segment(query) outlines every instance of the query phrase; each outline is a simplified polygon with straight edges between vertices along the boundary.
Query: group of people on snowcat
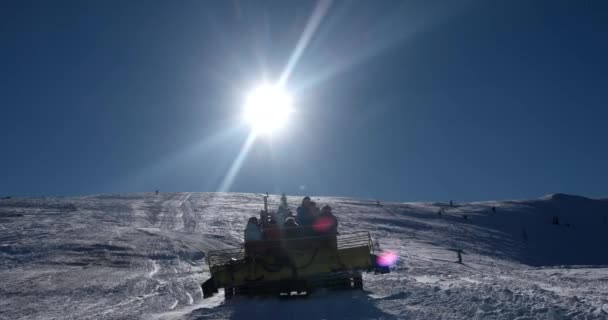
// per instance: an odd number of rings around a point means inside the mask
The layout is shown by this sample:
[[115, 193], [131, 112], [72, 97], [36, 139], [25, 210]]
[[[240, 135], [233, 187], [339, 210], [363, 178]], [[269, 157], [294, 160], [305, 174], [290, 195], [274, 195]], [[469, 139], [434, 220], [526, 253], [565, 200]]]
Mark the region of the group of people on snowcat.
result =
[[253, 217], [250, 218], [245, 229], [245, 242], [258, 241], [264, 240], [275, 241], [282, 239], [289, 239], [319, 236], [337, 236], [338, 219], [333, 215], [331, 206], [326, 205], [319, 209], [316, 204], [307, 196], [303, 198], [301, 206], [298, 207], [295, 216], [287, 206], [285, 195], [283, 196], [279, 208], [276, 213], [270, 212], [263, 210], [260, 213], [260, 219]]

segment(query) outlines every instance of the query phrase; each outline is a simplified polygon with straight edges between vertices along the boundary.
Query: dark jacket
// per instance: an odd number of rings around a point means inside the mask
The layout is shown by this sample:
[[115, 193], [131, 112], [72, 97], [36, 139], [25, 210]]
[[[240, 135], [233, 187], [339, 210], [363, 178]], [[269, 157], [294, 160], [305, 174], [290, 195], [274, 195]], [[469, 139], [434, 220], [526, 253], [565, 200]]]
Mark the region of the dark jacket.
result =
[[297, 214], [296, 218], [298, 225], [302, 226], [303, 227], [309, 227], [313, 225], [314, 219], [310, 210], [311, 209], [301, 206], [297, 208]]
[[314, 228], [317, 233], [328, 235], [336, 235], [338, 234], [337, 230], [338, 224], [337, 218], [331, 213], [321, 213], [321, 215], [315, 220], [314, 224]]
[[283, 227], [284, 232], [286, 238], [291, 238], [289, 239], [297, 238], [301, 237], [301, 233], [299, 227], [294, 218], [288, 218], [285, 223]]
[[257, 224], [249, 223], [248, 223], [245, 229], [244, 236], [244, 238], [246, 242], [251, 241], [258, 241], [262, 240], [262, 233], [259, 226]]
[[274, 241], [279, 240], [281, 236], [281, 232], [277, 224], [272, 224], [267, 226], [263, 229], [263, 239], [266, 240]]

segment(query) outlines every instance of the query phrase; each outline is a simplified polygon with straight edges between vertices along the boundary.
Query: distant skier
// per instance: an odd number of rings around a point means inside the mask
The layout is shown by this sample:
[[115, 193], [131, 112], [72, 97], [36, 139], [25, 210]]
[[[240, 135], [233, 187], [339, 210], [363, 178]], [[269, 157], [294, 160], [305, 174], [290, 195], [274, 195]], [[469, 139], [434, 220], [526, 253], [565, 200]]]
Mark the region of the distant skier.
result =
[[493, 213], [496, 213], [496, 207], [494, 206], [493, 205], [491, 209]]
[[449, 203], [450, 207], [451, 207], [455, 206], [453, 204], [453, 202], [451, 199]]
[[158, 196], [159, 194], [159, 190], [157, 190], [159, 189], [155, 190], [155, 195]]
[[457, 256], [458, 260], [457, 263], [462, 264], [463, 264], [462, 253], [464, 252], [460, 249], [458, 250], [457, 251]]

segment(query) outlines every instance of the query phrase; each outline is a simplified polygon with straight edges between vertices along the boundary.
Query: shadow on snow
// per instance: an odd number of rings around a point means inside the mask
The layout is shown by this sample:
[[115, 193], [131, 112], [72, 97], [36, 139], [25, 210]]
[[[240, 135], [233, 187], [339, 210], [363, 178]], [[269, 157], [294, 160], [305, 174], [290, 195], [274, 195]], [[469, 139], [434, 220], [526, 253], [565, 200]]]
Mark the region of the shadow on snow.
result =
[[[229, 309], [230, 319], [245, 319], [249, 320], [262, 319], [293, 319], [297, 320], [332, 319], [398, 319], [394, 316], [384, 312], [375, 306], [371, 298], [361, 292], [323, 292], [307, 298], [271, 299], [272, 298], [249, 299], [245, 298], [233, 300], [215, 309], [223, 313]], [[210, 314], [206, 314], [210, 309], [198, 309], [191, 314], [193, 319], [207, 319]]]

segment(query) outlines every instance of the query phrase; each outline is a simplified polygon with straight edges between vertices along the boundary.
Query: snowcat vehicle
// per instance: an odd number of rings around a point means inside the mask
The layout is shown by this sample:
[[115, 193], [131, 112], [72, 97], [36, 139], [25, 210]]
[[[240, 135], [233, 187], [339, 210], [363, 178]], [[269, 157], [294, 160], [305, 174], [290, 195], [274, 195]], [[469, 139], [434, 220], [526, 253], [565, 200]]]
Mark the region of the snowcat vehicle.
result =
[[304, 232], [305, 236], [297, 237], [282, 237], [278, 240], [249, 241], [237, 248], [212, 251], [208, 252], [207, 261], [212, 277], [202, 284], [203, 297], [208, 298], [217, 293], [219, 288], [224, 288], [225, 299], [230, 299], [236, 296], [276, 296], [307, 295], [319, 288], [361, 290], [363, 287], [362, 272], [389, 273], [389, 267], [378, 264], [378, 244], [374, 244], [369, 233], [364, 231], [325, 236], [312, 235], [308, 232]]

